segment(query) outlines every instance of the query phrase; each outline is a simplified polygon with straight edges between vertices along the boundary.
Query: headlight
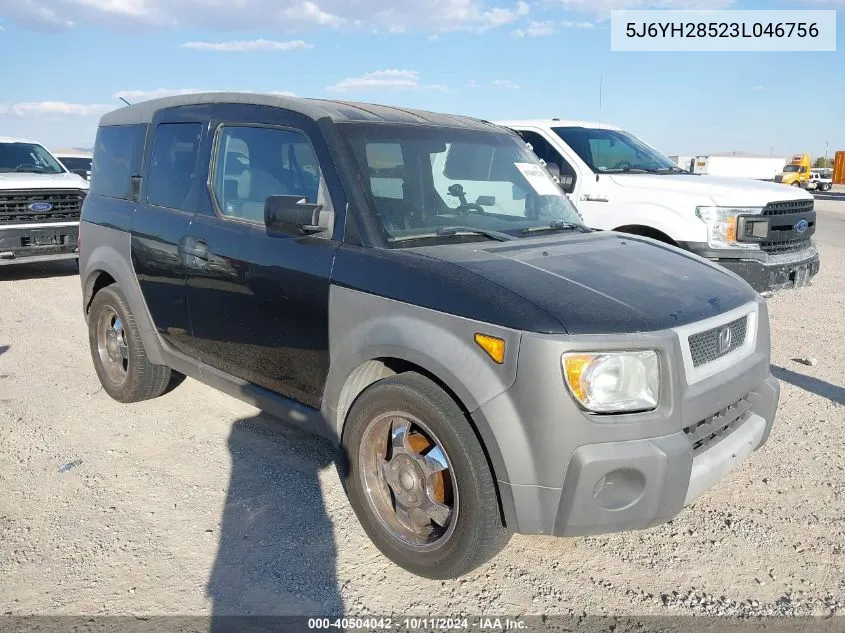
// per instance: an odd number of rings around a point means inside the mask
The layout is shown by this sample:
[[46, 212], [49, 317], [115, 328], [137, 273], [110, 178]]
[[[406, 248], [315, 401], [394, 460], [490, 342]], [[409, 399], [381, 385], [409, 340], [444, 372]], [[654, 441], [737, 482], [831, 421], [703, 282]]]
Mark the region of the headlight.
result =
[[727, 248], [740, 249], [759, 250], [759, 244], [751, 242], [736, 242], [737, 216], [742, 215], [760, 215], [763, 209], [759, 207], [696, 207], [696, 215], [708, 226], [708, 246], [713, 249], [722, 249]]
[[658, 357], [656, 351], [631, 351], [629, 352], [577, 353], [565, 353], [562, 358], [563, 371], [568, 388], [577, 401], [587, 410], [598, 413], [609, 413], [643, 411], [654, 409], [658, 405], [659, 393], [659, 370]]

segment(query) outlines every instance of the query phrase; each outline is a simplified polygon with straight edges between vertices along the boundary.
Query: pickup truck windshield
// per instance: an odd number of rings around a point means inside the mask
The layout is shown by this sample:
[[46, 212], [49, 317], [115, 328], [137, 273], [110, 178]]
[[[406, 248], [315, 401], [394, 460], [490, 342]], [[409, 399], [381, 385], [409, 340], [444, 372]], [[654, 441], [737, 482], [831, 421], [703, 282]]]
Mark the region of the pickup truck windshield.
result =
[[59, 158], [60, 162], [69, 170], [85, 170], [90, 171], [92, 168], [92, 158], [82, 157], [71, 157], [65, 156]]
[[679, 167], [672, 161], [629, 133], [619, 130], [578, 127], [555, 127], [554, 130], [579, 157], [596, 173], [689, 173]]
[[65, 171], [46, 149], [40, 145], [32, 143], [14, 142], [2, 142], [0, 146], [0, 173], [16, 172], [52, 174], [63, 173]]
[[505, 133], [437, 126], [351, 123], [337, 126], [351, 147], [356, 170], [384, 230], [385, 241], [390, 245], [409, 246], [412, 240], [437, 240], [441, 241], [503, 239], [542, 235], [542, 231], [587, 231], [575, 208], [533, 153], [518, 138]]

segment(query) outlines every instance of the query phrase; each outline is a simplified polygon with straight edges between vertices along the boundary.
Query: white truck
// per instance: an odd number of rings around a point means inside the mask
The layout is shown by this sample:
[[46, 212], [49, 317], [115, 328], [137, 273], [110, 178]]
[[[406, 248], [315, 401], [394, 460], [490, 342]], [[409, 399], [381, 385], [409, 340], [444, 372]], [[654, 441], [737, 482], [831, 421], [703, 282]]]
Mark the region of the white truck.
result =
[[65, 259], [78, 259], [78, 238], [80, 211], [89, 187], [88, 180], [69, 171], [41, 144], [23, 139], [0, 137], [0, 266], [29, 262]]
[[832, 178], [828, 177], [817, 171], [812, 171], [806, 188], [809, 189], [823, 192], [828, 191], [832, 188], [833, 183]]
[[692, 162], [692, 173], [704, 175], [754, 179], [755, 180], [774, 181], [776, 175], [781, 173], [788, 161], [786, 157], [774, 157], [743, 155], [724, 155], [715, 154], [696, 156]]
[[589, 227], [638, 234], [687, 250], [721, 265], [742, 277], [758, 292], [765, 294], [778, 290], [805, 285], [819, 270], [819, 255], [812, 238], [815, 231], [816, 215], [812, 195], [802, 189], [751, 180], [693, 174], [681, 168], [650, 145], [618, 127], [603, 124], [555, 119], [539, 120], [512, 120], [495, 122], [518, 133], [558, 179]]

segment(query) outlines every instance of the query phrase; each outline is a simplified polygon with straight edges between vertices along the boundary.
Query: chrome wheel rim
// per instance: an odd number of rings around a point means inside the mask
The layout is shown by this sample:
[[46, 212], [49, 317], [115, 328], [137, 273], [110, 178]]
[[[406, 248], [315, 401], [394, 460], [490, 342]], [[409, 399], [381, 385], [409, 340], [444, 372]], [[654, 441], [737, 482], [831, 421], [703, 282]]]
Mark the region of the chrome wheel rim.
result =
[[115, 385], [121, 385], [126, 379], [128, 368], [129, 358], [128, 345], [123, 323], [114, 308], [106, 305], [100, 313], [97, 324], [97, 344], [100, 361], [108, 379]]
[[458, 489], [451, 462], [440, 440], [422, 421], [404, 412], [394, 411], [379, 415], [367, 425], [359, 450], [359, 465], [365, 496], [381, 527], [407, 547], [417, 551], [431, 551], [443, 545], [454, 531], [458, 515], [459, 505]]

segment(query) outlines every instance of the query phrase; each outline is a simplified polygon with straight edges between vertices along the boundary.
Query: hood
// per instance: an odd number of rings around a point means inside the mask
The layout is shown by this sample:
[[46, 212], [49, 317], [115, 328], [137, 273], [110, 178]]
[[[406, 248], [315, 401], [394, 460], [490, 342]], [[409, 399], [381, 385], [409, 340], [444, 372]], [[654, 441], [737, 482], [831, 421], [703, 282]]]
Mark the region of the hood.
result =
[[418, 253], [455, 264], [515, 293], [554, 316], [570, 334], [603, 334], [654, 331], [691, 323], [729, 311], [755, 299], [757, 293], [742, 279], [722, 268], [688, 252], [643, 238], [602, 232], [587, 234], [549, 237], [489, 244], [479, 247], [478, 243], [439, 246], [415, 249]]
[[657, 191], [687, 195], [700, 196], [702, 200], [701, 205], [711, 204], [719, 206], [736, 206], [761, 207], [770, 202], [779, 201], [812, 199], [811, 194], [799, 189], [789, 189], [774, 183], [749, 179], [712, 176], [636, 174], [614, 174], [605, 176], [622, 188], [643, 189], [646, 196], [651, 192]]
[[80, 176], [72, 173], [48, 174], [23, 173], [18, 172], [0, 172], [0, 190], [35, 189], [75, 189], [88, 190], [89, 182]]

